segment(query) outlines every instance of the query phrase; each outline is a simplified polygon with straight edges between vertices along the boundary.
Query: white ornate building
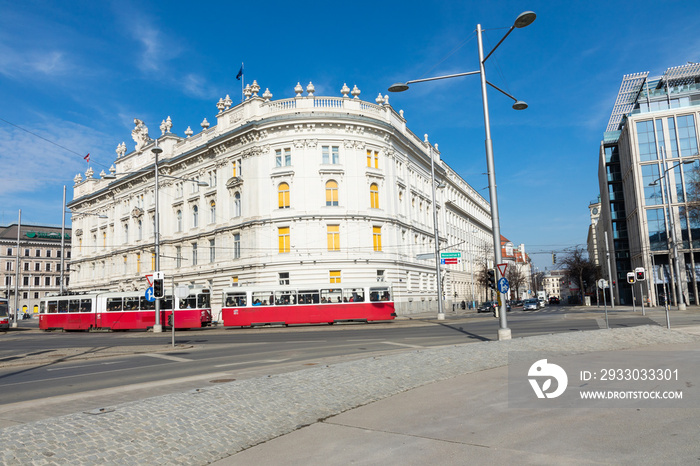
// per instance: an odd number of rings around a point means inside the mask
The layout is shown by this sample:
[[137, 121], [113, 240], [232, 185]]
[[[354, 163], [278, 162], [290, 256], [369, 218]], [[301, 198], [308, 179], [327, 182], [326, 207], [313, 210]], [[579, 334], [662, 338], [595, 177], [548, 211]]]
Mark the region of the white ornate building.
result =
[[[406, 127], [403, 111], [397, 113], [380, 94], [374, 104], [359, 99], [360, 89], [343, 86], [340, 97], [317, 97], [310, 82], [305, 96], [300, 85], [295, 88], [296, 97], [274, 101], [268, 89], [260, 96], [257, 82], [245, 88], [245, 101], [232, 108], [230, 98], [218, 100], [215, 126], [204, 120], [197, 135], [188, 126], [183, 137], [173, 133], [170, 117], [162, 122], [156, 144], [164, 150], [158, 160], [159, 171], [160, 263], [168, 283], [205, 285], [212, 289], [214, 316], [221, 307], [221, 289], [231, 286], [277, 284], [307, 285], [344, 282], [383, 281], [392, 283], [397, 312], [405, 314], [436, 308], [435, 260], [417, 260], [416, 255], [434, 252], [430, 156], [434, 156], [436, 180], [447, 185], [436, 192], [441, 246], [444, 250], [462, 252], [462, 257], [469, 260], [468, 245], [488, 242], [492, 236], [489, 203], [441, 159], [437, 147], [419, 138]], [[74, 197], [68, 206], [74, 211], [106, 216], [74, 214], [70, 290], [103, 289], [137, 290], [146, 288], [144, 275], [154, 270], [155, 194], [153, 141], [144, 122], [136, 119], [133, 135], [137, 147], [128, 154], [125, 142], [119, 145], [112, 173], [95, 177], [91, 170], [75, 177]], [[445, 266], [443, 288], [448, 310], [452, 299], [468, 300], [472, 287], [470, 265], [466, 262]], [[200, 188], [192, 179], [208, 184]]]

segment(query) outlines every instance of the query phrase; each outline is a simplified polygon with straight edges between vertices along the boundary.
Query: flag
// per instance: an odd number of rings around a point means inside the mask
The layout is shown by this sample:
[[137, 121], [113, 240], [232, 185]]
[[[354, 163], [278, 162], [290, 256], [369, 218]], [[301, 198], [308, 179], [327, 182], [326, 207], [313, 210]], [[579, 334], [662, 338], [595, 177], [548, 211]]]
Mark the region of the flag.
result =
[[237, 80], [241, 80], [241, 78], [243, 75], [243, 65], [242, 65], [236, 77]]
[[90, 155], [89, 153], [84, 157], [84, 161], [85, 159], [88, 164], [90, 161]]

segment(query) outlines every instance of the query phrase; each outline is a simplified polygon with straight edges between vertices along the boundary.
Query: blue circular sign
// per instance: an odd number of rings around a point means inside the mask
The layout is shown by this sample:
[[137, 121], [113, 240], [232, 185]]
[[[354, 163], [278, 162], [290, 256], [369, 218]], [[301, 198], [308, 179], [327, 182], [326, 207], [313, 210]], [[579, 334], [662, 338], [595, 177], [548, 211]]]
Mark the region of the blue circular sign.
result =
[[509, 283], [507, 279], [505, 278], [501, 278], [498, 282], [498, 288], [501, 293], [507, 293], [509, 289]]

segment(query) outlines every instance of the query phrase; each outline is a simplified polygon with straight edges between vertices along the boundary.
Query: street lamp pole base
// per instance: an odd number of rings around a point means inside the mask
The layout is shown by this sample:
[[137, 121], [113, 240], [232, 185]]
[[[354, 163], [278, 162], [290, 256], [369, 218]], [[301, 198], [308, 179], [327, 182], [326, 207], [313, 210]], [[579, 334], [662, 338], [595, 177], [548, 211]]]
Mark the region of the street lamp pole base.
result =
[[509, 328], [499, 328], [498, 331], [498, 340], [511, 340], [511, 329]]
[[443, 313], [438, 313], [437, 318], [439, 320], [445, 320], [445, 314]]
[[17, 328], [18, 326], [17, 322], [14, 322], [11, 324], [11, 328]]
[[678, 305], [678, 309], [679, 311], [683, 311], [686, 310], [686, 304], [684, 303], [679, 303]]
[[162, 333], [163, 329], [162, 330], [162, 325], [154, 325], [153, 328], [153, 333]]

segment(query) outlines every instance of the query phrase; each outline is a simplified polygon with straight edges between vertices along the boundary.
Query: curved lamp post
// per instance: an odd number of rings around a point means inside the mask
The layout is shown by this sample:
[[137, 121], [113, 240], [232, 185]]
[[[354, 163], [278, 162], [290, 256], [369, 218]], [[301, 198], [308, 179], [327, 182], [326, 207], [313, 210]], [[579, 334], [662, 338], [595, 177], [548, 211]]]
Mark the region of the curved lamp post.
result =
[[[485, 142], [492, 222], [495, 259], [495, 265], [501, 264], [502, 260], [500, 237], [500, 229], [492, 142], [491, 137], [487, 91], [487, 84], [515, 101], [512, 108], [516, 110], [522, 110], [527, 108], [527, 104], [517, 99], [508, 93], [486, 80], [485, 69], [485, 62], [515, 28], [522, 28], [531, 24], [536, 18], [536, 14], [530, 10], [520, 14], [507, 32], [490, 52], [484, 58], [481, 24], [477, 25], [478, 48], [480, 65], [479, 70], [442, 76], [407, 81], [403, 83], [395, 83], [387, 89], [391, 92], [402, 92], [409, 89], [409, 84], [479, 74], [481, 78], [481, 87], [485, 129]], [[511, 338], [511, 332], [507, 325], [505, 300], [502, 300], [500, 308], [498, 338], [502, 340]], [[500, 278], [500, 272], [496, 266], [496, 283]]]

